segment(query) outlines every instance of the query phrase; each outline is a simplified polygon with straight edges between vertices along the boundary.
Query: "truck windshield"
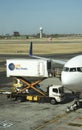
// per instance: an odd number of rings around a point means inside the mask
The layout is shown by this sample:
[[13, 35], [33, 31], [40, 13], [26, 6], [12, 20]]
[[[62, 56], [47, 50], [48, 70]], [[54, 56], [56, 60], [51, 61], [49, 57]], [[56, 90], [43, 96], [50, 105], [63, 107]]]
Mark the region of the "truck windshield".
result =
[[58, 89], [53, 88], [53, 92], [58, 93]]
[[64, 87], [60, 87], [62, 88], [59, 88], [59, 93], [64, 93]]

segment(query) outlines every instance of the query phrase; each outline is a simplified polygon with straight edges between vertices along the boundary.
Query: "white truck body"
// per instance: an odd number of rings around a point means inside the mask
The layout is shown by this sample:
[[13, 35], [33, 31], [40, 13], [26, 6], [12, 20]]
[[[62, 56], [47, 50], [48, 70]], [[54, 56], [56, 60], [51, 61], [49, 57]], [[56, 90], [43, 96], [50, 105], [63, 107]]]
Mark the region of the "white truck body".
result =
[[6, 65], [7, 69], [6, 67], [7, 71], [7, 77], [14, 76], [29, 77], [48, 77], [49, 76], [48, 67], [48, 62], [46, 60], [36, 59], [9, 59], [6, 61]]

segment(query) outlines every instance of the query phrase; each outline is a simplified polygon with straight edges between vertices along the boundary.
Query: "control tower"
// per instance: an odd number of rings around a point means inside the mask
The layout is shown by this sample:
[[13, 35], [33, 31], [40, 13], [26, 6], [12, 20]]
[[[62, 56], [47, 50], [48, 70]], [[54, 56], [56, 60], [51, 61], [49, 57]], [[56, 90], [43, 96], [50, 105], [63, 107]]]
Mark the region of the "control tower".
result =
[[42, 26], [41, 28], [40, 26], [40, 38], [42, 38], [43, 30]]

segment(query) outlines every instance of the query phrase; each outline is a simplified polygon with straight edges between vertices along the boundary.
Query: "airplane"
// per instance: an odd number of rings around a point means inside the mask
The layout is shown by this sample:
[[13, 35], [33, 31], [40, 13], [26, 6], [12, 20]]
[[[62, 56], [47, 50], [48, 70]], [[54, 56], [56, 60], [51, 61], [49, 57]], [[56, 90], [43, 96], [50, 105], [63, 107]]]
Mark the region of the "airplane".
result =
[[63, 69], [61, 73], [61, 79], [62, 85], [71, 91], [75, 94], [76, 94], [77, 98], [77, 103], [79, 100], [80, 95], [82, 92], [82, 55], [79, 55], [74, 57], [67, 61], [57, 60], [51, 58], [47, 58], [34, 55], [33, 54], [33, 50], [32, 52], [33, 47], [33, 43], [31, 41], [30, 45], [29, 56], [35, 58], [43, 59], [45, 60], [49, 60], [56, 63], [63, 65]]

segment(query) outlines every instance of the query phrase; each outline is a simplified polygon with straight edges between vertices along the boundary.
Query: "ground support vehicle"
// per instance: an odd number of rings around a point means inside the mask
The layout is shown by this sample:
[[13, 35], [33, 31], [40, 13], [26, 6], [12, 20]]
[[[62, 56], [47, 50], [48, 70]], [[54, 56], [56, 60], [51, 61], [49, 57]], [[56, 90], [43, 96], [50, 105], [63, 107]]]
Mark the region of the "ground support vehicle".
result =
[[54, 105], [55, 104], [58, 102], [60, 102], [64, 100], [64, 90], [63, 86], [59, 85], [52, 85], [48, 86], [46, 92], [44, 92], [41, 88], [39, 84], [43, 79], [44, 81], [44, 78], [40, 80], [38, 80], [34, 82], [31, 83], [24, 79], [25, 78], [20, 77], [16, 77], [15, 79], [16, 81], [13, 85], [13, 89], [11, 93], [7, 95], [7, 97], [12, 99], [14, 100], [23, 101], [27, 100], [25, 101], [33, 101], [41, 103], [42, 102], [49, 102]]
[[[63, 87], [61, 85], [59, 86], [52, 85], [47, 87], [46, 92], [43, 91], [39, 85], [40, 82], [45, 79], [49, 77], [51, 77], [52, 68], [51, 67], [51, 61], [44, 60], [38, 59], [9, 59], [6, 61], [7, 77], [15, 77], [15, 79], [16, 79], [14, 84], [13, 85], [13, 90], [10, 95], [9, 93], [7, 97], [15, 100], [19, 100], [23, 101], [24, 100], [31, 101], [35, 101], [39, 102], [48, 101], [52, 104], [55, 104], [57, 102], [61, 102], [63, 100], [64, 94]], [[29, 82], [28, 80], [29, 78]]]

